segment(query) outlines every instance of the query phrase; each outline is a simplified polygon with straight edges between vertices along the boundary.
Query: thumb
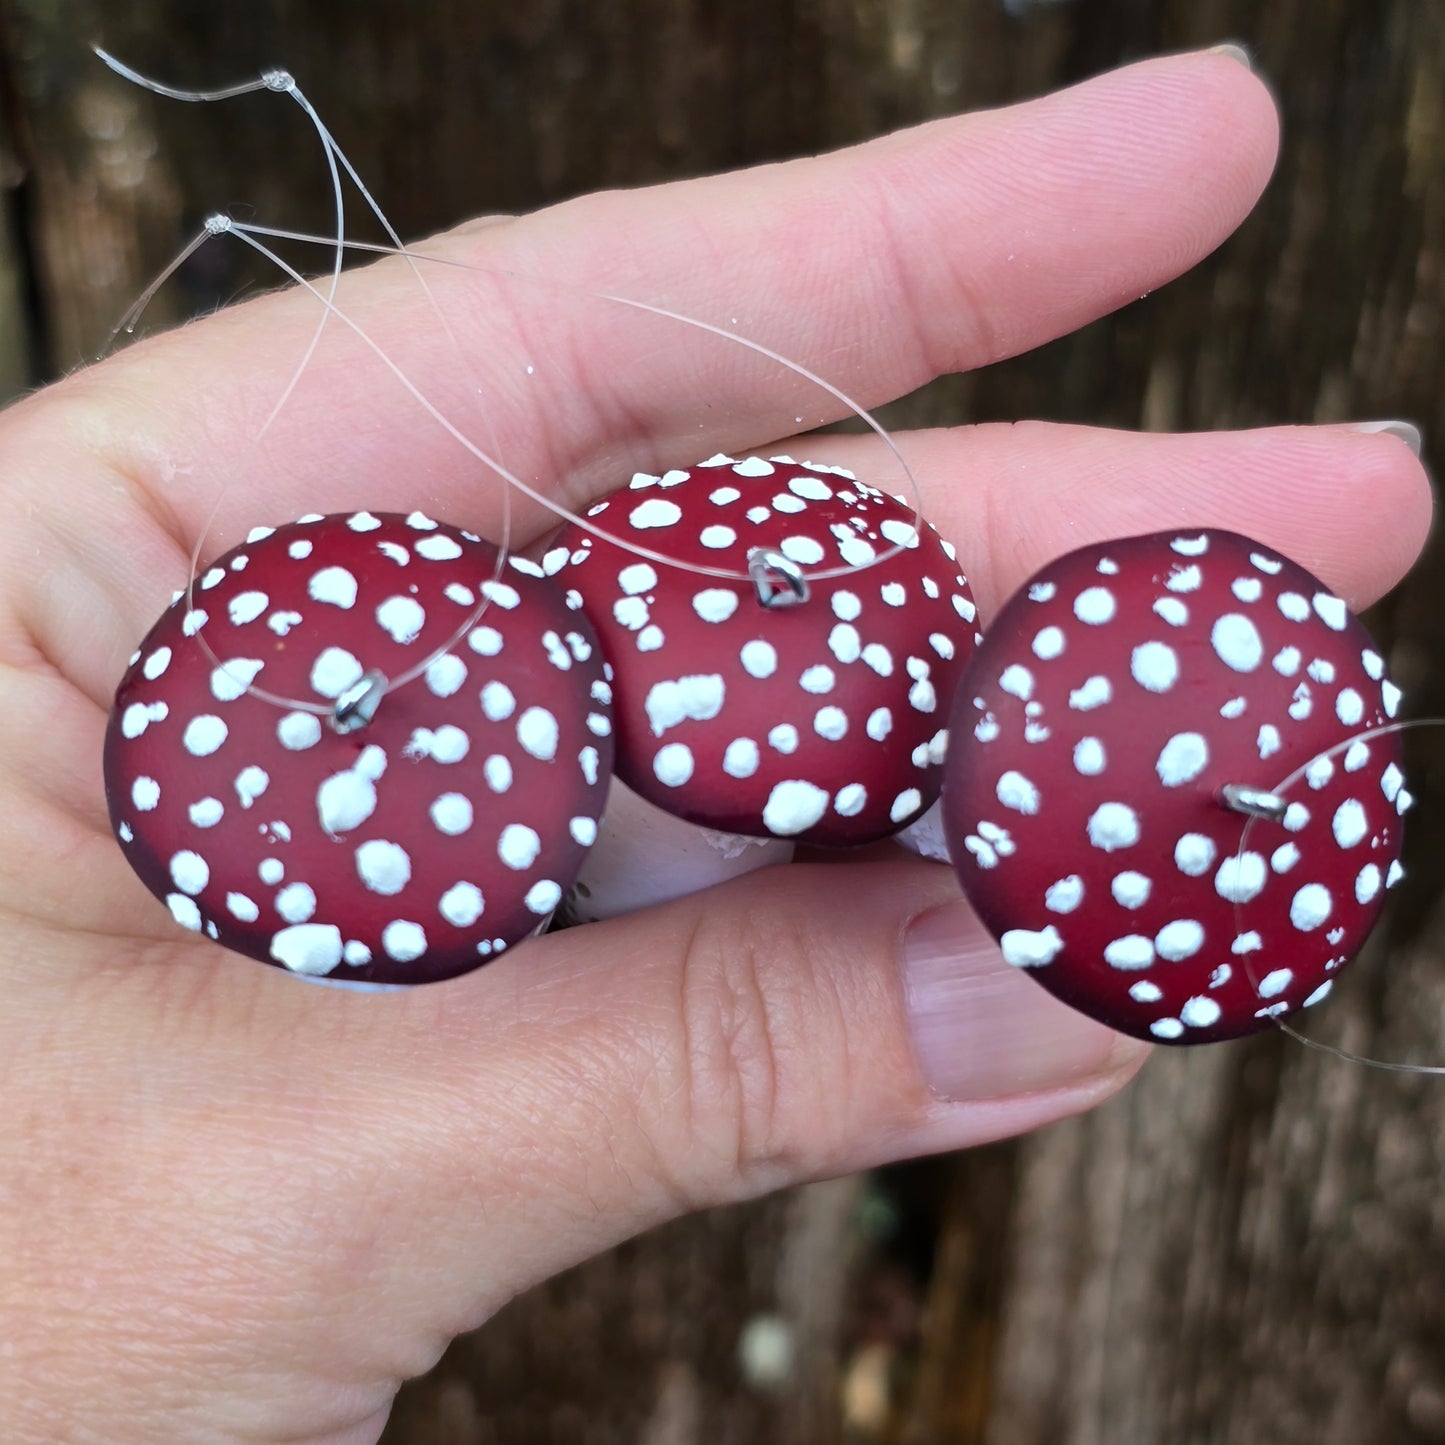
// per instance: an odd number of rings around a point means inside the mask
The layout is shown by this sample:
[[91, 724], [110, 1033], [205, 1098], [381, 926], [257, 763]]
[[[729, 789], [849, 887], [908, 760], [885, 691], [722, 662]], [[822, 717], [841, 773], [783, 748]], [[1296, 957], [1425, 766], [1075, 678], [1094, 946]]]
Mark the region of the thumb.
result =
[[424, 1138], [414, 1119], [394, 1137], [409, 1139], [414, 1162], [399, 1175], [412, 1197], [427, 1197], [432, 1227], [407, 1236], [418, 1257], [390, 1276], [406, 1289], [444, 1287], [432, 1303], [451, 1329], [471, 1324], [520, 1289], [637, 1231], [680, 1213], [906, 1157], [968, 1146], [1041, 1126], [1104, 1100], [1136, 1069], [1146, 1049], [1076, 1014], [1008, 965], [963, 901], [949, 870], [922, 860], [791, 865], [765, 871], [627, 919], [581, 927], [527, 943], [476, 975], [412, 995], [426, 1005], [388, 1045], [418, 1086], [418, 1065], [430, 1076]]

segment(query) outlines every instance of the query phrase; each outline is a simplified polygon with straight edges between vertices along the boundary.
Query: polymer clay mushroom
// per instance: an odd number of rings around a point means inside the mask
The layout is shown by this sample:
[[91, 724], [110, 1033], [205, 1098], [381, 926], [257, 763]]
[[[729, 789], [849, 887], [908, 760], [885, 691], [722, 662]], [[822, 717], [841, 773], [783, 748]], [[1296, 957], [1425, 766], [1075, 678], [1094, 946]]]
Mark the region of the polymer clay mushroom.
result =
[[[1364, 628], [1322, 584], [1294, 563], [1234, 533], [1160, 533], [1080, 549], [1043, 569], [999, 614], [970, 662], [954, 704], [942, 809], [955, 868], [969, 898], [1012, 962], [1068, 1003], [1123, 1032], [1170, 1043], [1204, 1043], [1254, 1032], [1328, 994], [1335, 974], [1359, 949], [1400, 873], [1401, 820], [1411, 798], [1402, 786], [1398, 733], [1372, 734], [1396, 714], [1399, 698]], [[1274, 790], [1301, 769], [1299, 785]]]
[[[514, 570], [495, 582], [497, 553], [478, 537], [424, 517], [360, 512], [259, 529], [200, 576], [190, 598], [179, 596], [147, 636], [119, 688], [105, 743], [105, 780], [113, 825], [130, 865], [184, 927], [300, 975], [371, 984], [420, 983], [471, 970], [544, 924], [571, 883], [596, 831], [611, 765], [610, 689], [593, 631], [553, 584]], [[441, 651], [475, 615], [483, 595], [490, 604], [452, 649]], [[403, 679], [435, 653], [420, 676]]]
[[[692, 857], [714, 853], [721, 874], [786, 858], [795, 842], [834, 847], [867, 843], [891, 835], [927, 810], [939, 790], [945, 740], [944, 709], [976, 640], [974, 604], [952, 548], [906, 504], [838, 468], [779, 457], [736, 459], [720, 455], [692, 468], [642, 475], [589, 510], [588, 519], [604, 536], [570, 525], [547, 558], [597, 631], [614, 672], [618, 781], [648, 804], [699, 827]], [[663, 897], [676, 891], [659, 859], [649, 865]], [[607, 853], [598, 849], [583, 876], [603, 872]], [[769, 840], [767, 848], [738, 848], [739, 837]]]

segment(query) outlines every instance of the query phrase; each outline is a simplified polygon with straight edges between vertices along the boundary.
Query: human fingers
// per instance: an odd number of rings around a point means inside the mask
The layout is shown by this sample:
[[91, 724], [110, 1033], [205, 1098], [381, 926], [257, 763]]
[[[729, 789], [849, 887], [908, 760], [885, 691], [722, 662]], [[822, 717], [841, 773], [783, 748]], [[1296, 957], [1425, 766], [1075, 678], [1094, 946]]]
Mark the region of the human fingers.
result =
[[[341, 310], [384, 344], [396, 367], [466, 435], [529, 483], [579, 499], [634, 466], [691, 461], [714, 450], [754, 444], [843, 414], [837, 399], [731, 342], [588, 297], [604, 290], [708, 320], [819, 370], [866, 405], [892, 398], [943, 372], [968, 369], [1041, 343], [1164, 283], [1216, 247], [1248, 212], [1270, 172], [1276, 142], [1274, 109], [1263, 86], [1237, 63], [1215, 54], [1148, 61], [1021, 106], [937, 122], [828, 156], [649, 190], [587, 197], [520, 220], [441, 239], [426, 250], [489, 272], [390, 261], [346, 280]], [[225, 481], [219, 536], [302, 510], [429, 505], [493, 532], [499, 503], [494, 480], [340, 318], [332, 321], [302, 386], [261, 437], [321, 315], [315, 298], [294, 292], [237, 309], [126, 355], [108, 379], [136, 404], [99, 442], [189, 540]], [[522, 508], [522, 535], [539, 523], [535, 509]]]
[[[1217, 527], [1242, 533], [1301, 563], [1359, 611], [1393, 587], [1415, 561], [1426, 539], [1434, 507], [1429, 475], [1412, 447], [1371, 424], [1175, 434], [1143, 433], [1035, 422], [908, 433], [902, 439], [904, 453], [920, 482], [924, 515], [957, 547], [985, 621], [1034, 570], [1068, 551], [1093, 542], [1175, 528]], [[811, 438], [807, 444], [821, 459], [848, 466], [883, 489], [907, 494], [907, 480], [894, 456], [870, 436]]]
[[[104, 1433], [85, 1412], [119, 1411], [122, 1438], [172, 1439], [178, 1420], [205, 1420], [245, 1438], [320, 1436], [372, 1415], [398, 1379], [425, 1369], [452, 1334], [476, 1324], [521, 1288], [621, 1238], [680, 1213], [813, 1178], [1028, 1130], [1101, 1101], [1137, 1066], [1143, 1050], [1072, 1013], [1001, 960], [942, 868], [913, 860], [778, 869], [622, 922], [589, 926], [528, 942], [468, 978], [385, 997], [335, 993], [179, 944], [82, 982], [71, 965], [80, 938], [44, 945], [50, 963], [19, 992], [11, 1070], [35, 1106], [7, 1132], [7, 1166], [19, 1197], [43, 1198], [14, 1283], [20, 1300], [40, 1301], [65, 1280], [65, 1327], [21, 1313], [19, 1353], [45, 1348], [44, 1397], [78, 1436]], [[57, 1154], [73, 1162], [59, 1174], [84, 1186], [54, 1189]]]

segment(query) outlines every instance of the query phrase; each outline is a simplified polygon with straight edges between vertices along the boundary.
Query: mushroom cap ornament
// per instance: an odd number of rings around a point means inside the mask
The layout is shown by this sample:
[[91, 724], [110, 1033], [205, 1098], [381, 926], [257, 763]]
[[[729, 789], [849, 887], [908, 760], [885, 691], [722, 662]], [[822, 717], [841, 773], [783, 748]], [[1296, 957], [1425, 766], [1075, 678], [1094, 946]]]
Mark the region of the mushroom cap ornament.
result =
[[1360, 947], [1400, 872], [1401, 820], [1411, 798], [1402, 786], [1399, 733], [1365, 736], [1394, 718], [1400, 700], [1365, 629], [1323, 585], [1296, 564], [1238, 535], [1207, 531], [1148, 535], [1083, 548], [1045, 567], [1005, 605], [970, 662], [953, 707], [942, 809], [952, 857], [964, 890], [1008, 958], [1063, 1000], [1120, 1031], [1155, 1041], [1194, 1044], [1249, 1034], [1327, 995], [1335, 973]]
[[[496, 581], [497, 552], [488, 542], [425, 517], [357, 512], [253, 531], [247, 543], [219, 558], [150, 630], [120, 685], [105, 741], [104, 772], [112, 823], [129, 863], [180, 923], [248, 956], [309, 976], [371, 984], [420, 983], [472, 970], [543, 924], [573, 879], [596, 829], [611, 768], [610, 690], [595, 635], [552, 583], [510, 568]], [[475, 614], [484, 595], [489, 605], [449, 650], [442, 651]], [[413, 681], [402, 679], [437, 652]]]
[[[725, 833], [837, 846], [867, 843], [892, 834], [929, 808], [941, 783], [947, 703], [976, 640], [974, 603], [952, 548], [906, 504], [838, 468], [780, 457], [735, 459], [720, 455], [689, 469], [638, 475], [586, 514], [605, 538], [572, 524], [558, 538], [559, 576], [591, 619], [614, 670], [618, 778], [658, 808]], [[765, 605], [767, 580], [747, 580], [761, 556], [806, 579], [806, 599], [791, 606]], [[648, 548], [674, 563], [641, 559], [624, 544]]]

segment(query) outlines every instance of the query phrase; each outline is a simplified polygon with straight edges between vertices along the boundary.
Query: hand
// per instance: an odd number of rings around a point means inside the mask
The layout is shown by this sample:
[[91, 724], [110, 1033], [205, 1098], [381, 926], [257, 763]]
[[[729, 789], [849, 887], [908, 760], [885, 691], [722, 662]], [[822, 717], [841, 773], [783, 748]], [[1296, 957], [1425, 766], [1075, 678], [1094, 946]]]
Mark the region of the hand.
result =
[[[475, 975], [393, 996], [357, 996], [309, 987], [182, 933], [127, 869], [107, 827], [99, 772], [105, 715], [128, 655], [180, 583], [219, 482], [229, 484], [214, 536], [336, 507], [427, 508], [466, 526], [496, 528], [499, 495], [477, 492], [475, 466], [339, 328], [264, 441], [254, 438], [316, 322], [315, 301], [293, 292], [260, 300], [147, 344], [25, 402], [0, 419], [4, 526], [0, 547], [0, 914], [4, 925], [0, 1251], [11, 1272], [0, 1300], [0, 1411], [6, 1439], [371, 1441], [396, 1387], [521, 1289], [662, 1219], [798, 1182], [1025, 1131], [1098, 1103], [1130, 1077], [1142, 1050], [1073, 1014], [1002, 963], [943, 867], [894, 855], [769, 871], [641, 915], [526, 942]], [[869, 404], [1043, 342], [1160, 285], [1215, 247], [1249, 211], [1272, 166], [1276, 122], [1266, 91], [1229, 57], [1152, 61], [1012, 110], [936, 123], [833, 156], [639, 193], [598, 196], [435, 242], [441, 253], [701, 312], [745, 316], [742, 331], [837, 378]], [[1186, 524], [1228, 526], [1288, 552], [1358, 607], [1394, 583], [1422, 545], [1430, 504], [1421, 466], [1397, 439], [1341, 427], [1171, 438], [1024, 423], [900, 437], [925, 490], [926, 514], [959, 548], [985, 617], [1039, 563], [1086, 540]], [[494, 400], [487, 417], [506, 459], [527, 477], [563, 478], [574, 506], [633, 470], [766, 445], [790, 431], [793, 409], [678, 331], [675, 351], [620, 365], [601, 329], [563, 336], [572, 367], [541, 408]], [[464, 352], [438, 333], [406, 265], [391, 259], [348, 280], [344, 306], [376, 329], [417, 314], [403, 364], [424, 389], [514, 399], [519, 350], [557, 338], [543, 290], [531, 310], [487, 310], [473, 272], [435, 268], [426, 277]], [[876, 440], [840, 436], [825, 452], [886, 483], [896, 469]], [[518, 506], [520, 541], [544, 530], [545, 513]]]

